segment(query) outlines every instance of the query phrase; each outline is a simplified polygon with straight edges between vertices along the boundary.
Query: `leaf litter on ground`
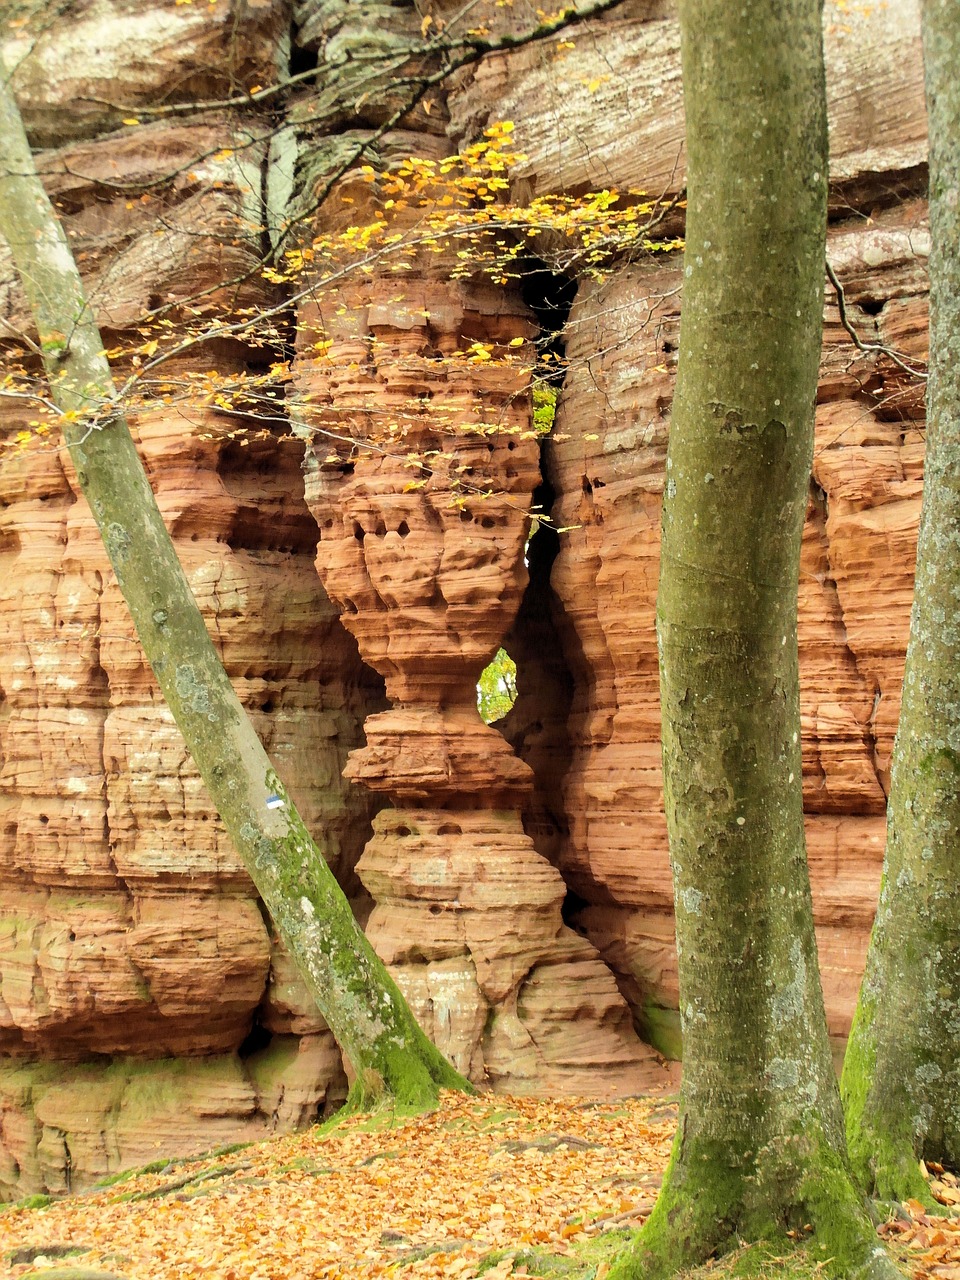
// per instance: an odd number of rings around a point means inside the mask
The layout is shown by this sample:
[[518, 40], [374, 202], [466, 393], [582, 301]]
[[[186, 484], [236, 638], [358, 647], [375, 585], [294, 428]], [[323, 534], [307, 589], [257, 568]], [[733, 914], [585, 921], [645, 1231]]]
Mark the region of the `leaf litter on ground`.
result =
[[[677, 1110], [661, 1096], [604, 1102], [448, 1095], [432, 1114], [400, 1118], [384, 1113], [269, 1139], [233, 1152], [158, 1165], [103, 1187], [37, 1208], [13, 1206], [0, 1213], [0, 1257], [10, 1278], [63, 1273], [66, 1266], [121, 1275], [131, 1280], [416, 1280], [545, 1275], [601, 1280], [629, 1230], [640, 1226], [652, 1207], [667, 1162]], [[917, 1280], [960, 1280], [960, 1220], [929, 1217], [919, 1204], [879, 1229]]]

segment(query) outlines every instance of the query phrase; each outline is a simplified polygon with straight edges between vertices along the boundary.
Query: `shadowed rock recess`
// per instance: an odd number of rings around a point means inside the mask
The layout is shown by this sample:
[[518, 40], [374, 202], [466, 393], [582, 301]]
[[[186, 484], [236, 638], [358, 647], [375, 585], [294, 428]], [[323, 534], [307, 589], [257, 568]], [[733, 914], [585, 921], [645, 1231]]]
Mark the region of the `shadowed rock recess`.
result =
[[[246, 337], [217, 336], [161, 367], [171, 400], [133, 422], [161, 506], [225, 664], [283, 779], [429, 1034], [472, 1079], [511, 1091], [631, 1093], [674, 1078], [655, 1053], [679, 1054], [671, 889], [661, 795], [654, 616], [661, 490], [676, 361], [682, 274], [678, 255], [621, 263], [603, 280], [581, 278], [563, 337], [568, 364], [552, 439], [533, 441], [527, 366], [542, 310], [520, 283], [455, 277], [451, 259], [427, 254], [399, 276], [382, 266], [306, 296]], [[145, 665], [68, 459], [53, 447], [12, 448], [35, 408], [9, 398], [0, 402], [0, 606], [7, 630], [0, 665], [0, 1198], [75, 1188], [123, 1167], [311, 1122], [346, 1092], [340, 1055], [276, 942]], [[343, 204], [309, 207], [340, 161], [404, 106], [396, 76], [437, 65], [409, 51], [458, 12], [458, 6], [265, 0], [175, 6], [167, 0], [75, 0], [55, 24], [10, 28], [4, 46], [41, 169], [76, 251], [108, 348], [142, 345], [142, 313], [158, 306], [173, 327], [276, 306], [293, 286], [261, 276], [262, 253], [296, 212], [299, 240], [344, 218]], [[879, 884], [888, 773], [909, 615], [923, 460], [923, 385], [876, 345], [923, 363], [926, 353], [925, 139], [918, 14], [913, 0], [856, 13], [827, 2], [825, 15], [832, 136], [830, 256], [863, 350], [854, 344], [828, 286], [815, 458], [800, 584], [805, 809], [829, 1028], [840, 1046], [848, 1028]], [[560, 38], [490, 56], [434, 89], [357, 163], [447, 155], [498, 120], [515, 121], [518, 193], [627, 188], [670, 196], [683, 186], [677, 21], [667, 0], [630, 0]], [[177, 393], [193, 376], [261, 373], [293, 354], [290, 384], [277, 383], [265, 431], [239, 437], [244, 407]], [[520, 696], [501, 733], [476, 715], [475, 680], [504, 638], [518, 664]], [[0, 345], [15, 365], [31, 328], [5, 249], [0, 249]], [[318, 77], [264, 103], [151, 117], [151, 106], [229, 99], [316, 65]], [[520, 33], [537, 19], [522, 2], [471, 10], [470, 26]], [[534, 494], [552, 493], [557, 536], [539, 531], [525, 553]], [[519, 354], [514, 362], [461, 359], [476, 342]]]

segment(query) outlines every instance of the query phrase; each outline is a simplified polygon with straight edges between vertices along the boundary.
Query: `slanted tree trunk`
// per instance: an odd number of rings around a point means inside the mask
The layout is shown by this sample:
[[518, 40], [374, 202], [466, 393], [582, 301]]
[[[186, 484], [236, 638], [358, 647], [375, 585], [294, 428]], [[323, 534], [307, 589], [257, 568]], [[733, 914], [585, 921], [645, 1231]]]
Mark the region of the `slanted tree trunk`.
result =
[[857, 1012], [846, 1055], [842, 1083], [851, 1157], [864, 1184], [880, 1198], [930, 1197], [917, 1165], [920, 1157], [960, 1166], [960, 80], [960, 7], [955, 0], [926, 0], [923, 9], [923, 37], [930, 148], [930, 376], [927, 394], [927, 446], [915, 592], [898, 733], [893, 758], [883, 885]]
[[664, 1187], [650, 1220], [610, 1279], [668, 1274], [737, 1243], [813, 1226], [812, 1252], [843, 1277], [898, 1275], [879, 1244], [847, 1165], [840, 1100], [825, 1025], [804, 843], [797, 646], [797, 595], [800, 547], [813, 447], [813, 420], [821, 336], [828, 161], [820, 2], [812, 0], [680, 0], [688, 158], [688, 203], [679, 371], [667, 463], [658, 615], [666, 808], [674, 876], [684, 1063], [679, 1127]]
[[102, 409], [115, 403], [115, 391], [98, 328], [83, 295], [79, 274], [64, 234], [38, 177], [6, 71], [0, 62], [0, 232], [8, 241], [35, 318], [51, 393], [60, 408], [75, 417], [64, 420], [64, 432], [74, 465], [151, 667], [213, 801], [307, 987], [357, 1074], [351, 1100], [359, 1106], [387, 1093], [403, 1108], [419, 1108], [436, 1101], [438, 1087], [471, 1088], [422, 1033], [400, 992], [367, 941], [335, 879], [281, 784], [219, 661], [155, 501], [119, 404], [107, 418]]

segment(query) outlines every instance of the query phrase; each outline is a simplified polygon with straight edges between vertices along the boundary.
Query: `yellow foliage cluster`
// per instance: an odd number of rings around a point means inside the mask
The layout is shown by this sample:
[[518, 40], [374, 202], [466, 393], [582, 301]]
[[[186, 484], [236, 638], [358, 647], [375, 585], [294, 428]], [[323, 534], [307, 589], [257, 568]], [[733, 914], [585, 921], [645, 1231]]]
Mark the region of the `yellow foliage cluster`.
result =
[[[121, 379], [115, 398], [91, 416], [91, 430], [110, 419], [119, 406], [138, 415], [176, 403], [200, 418], [202, 435], [208, 432], [211, 411], [218, 423], [215, 432], [245, 442], [274, 429], [290, 367], [275, 359], [263, 372], [223, 375], [215, 369], [171, 372], [188, 350], [197, 352], [222, 339], [241, 338], [244, 346], [273, 351], [284, 339], [281, 316], [302, 297], [336, 292], [351, 277], [415, 271], [432, 254], [444, 255], [444, 269], [452, 279], [482, 276], [502, 284], [522, 276], [534, 254], [553, 269], [598, 275], [630, 255], [678, 248], [680, 241], [656, 239], [652, 233], [664, 210], [639, 192], [605, 189], [580, 195], [544, 193], [516, 200], [512, 172], [528, 159], [517, 145], [512, 121], [493, 123], [479, 140], [441, 159], [410, 155], [381, 171], [368, 164], [348, 174], [340, 189], [343, 206], [364, 206], [367, 219], [317, 234], [311, 241], [287, 249], [280, 260], [261, 269], [260, 275], [284, 294], [273, 308], [236, 307], [226, 316], [220, 303], [192, 305], [189, 300], [144, 316], [136, 330], [105, 352]], [[27, 367], [7, 373], [0, 395], [33, 402], [36, 415], [8, 437], [7, 447], [27, 448], [59, 424], [59, 409], [37, 389], [35, 372]], [[529, 345], [518, 336], [507, 343], [473, 341], [443, 358], [478, 365], [512, 363], [532, 371]], [[332, 358], [333, 342], [321, 331], [307, 350], [312, 359]], [[539, 361], [548, 380], [556, 380], [555, 354], [544, 352]], [[44, 348], [67, 340], [59, 334], [44, 336]], [[492, 430], [486, 423], [467, 423], [464, 432]], [[543, 433], [545, 417], [540, 411], [537, 432]], [[225, 148], [215, 158], [222, 159], [231, 153]]]
[[599, 274], [615, 259], [638, 252], [660, 252], [681, 247], [681, 241], [656, 239], [649, 233], [659, 207], [636, 190], [603, 189], [580, 196], [547, 192], [523, 201], [511, 200], [511, 170], [528, 158], [514, 146], [514, 123], [504, 120], [489, 127], [481, 139], [457, 153], [439, 160], [411, 155], [381, 173], [369, 164], [359, 168], [358, 176], [373, 189], [374, 206], [369, 220], [317, 237], [309, 247], [288, 250], [282, 266], [266, 269], [265, 277], [275, 283], [293, 283], [309, 268], [318, 279], [352, 261], [361, 272], [410, 270], [416, 257], [423, 252], [448, 255], [454, 260], [453, 278], [483, 273], [502, 283], [517, 276], [530, 242], [550, 235], [558, 267]]

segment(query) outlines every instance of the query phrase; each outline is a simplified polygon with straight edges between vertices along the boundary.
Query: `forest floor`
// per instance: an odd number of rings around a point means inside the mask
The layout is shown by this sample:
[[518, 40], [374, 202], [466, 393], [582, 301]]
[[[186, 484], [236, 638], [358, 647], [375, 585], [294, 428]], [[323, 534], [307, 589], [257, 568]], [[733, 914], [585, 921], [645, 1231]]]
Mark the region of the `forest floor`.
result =
[[[546, 1276], [564, 1280], [603, 1280], [612, 1259], [650, 1210], [666, 1164], [676, 1118], [676, 1101], [659, 1097], [616, 1102], [558, 1101], [446, 1094], [437, 1112], [412, 1118], [363, 1117], [190, 1160], [161, 1161], [86, 1193], [48, 1204], [27, 1201], [0, 1211], [0, 1275], [58, 1280], [119, 1276], [135, 1280], [352, 1280]], [[960, 1280], [960, 1219], [928, 1217], [912, 1202], [908, 1212], [878, 1229], [914, 1280]], [[825, 1264], [809, 1257], [802, 1243], [784, 1239], [782, 1249], [744, 1249], [695, 1273], [698, 1280], [730, 1280], [735, 1276], [814, 1280]], [[960, 1197], [949, 1175], [935, 1187], [948, 1200]]]

